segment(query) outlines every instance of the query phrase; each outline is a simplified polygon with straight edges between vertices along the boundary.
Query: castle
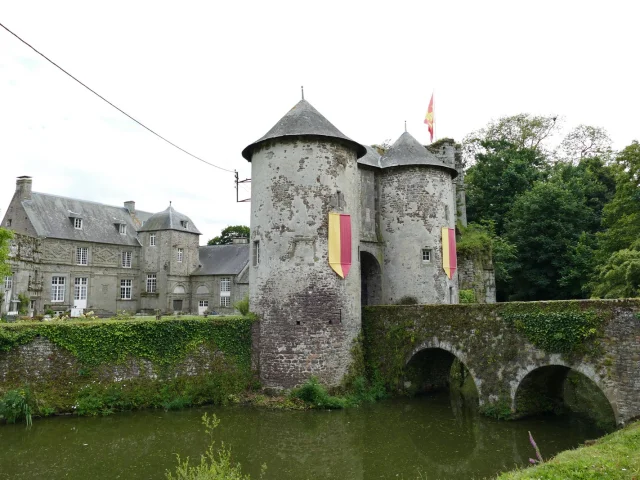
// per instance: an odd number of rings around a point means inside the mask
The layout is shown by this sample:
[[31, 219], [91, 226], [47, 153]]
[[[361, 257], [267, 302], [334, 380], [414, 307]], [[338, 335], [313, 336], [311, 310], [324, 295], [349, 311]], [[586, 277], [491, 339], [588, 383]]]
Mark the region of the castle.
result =
[[[290, 388], [315, 375], [325, 384], [338, 385], [350, 367], [352, 347], [361, 330], [361, 308], [366, 305], [391, 304], [409, 300], [424, 304], [458, 303], [460, 279], [469, 289], [478, 273], [467, 258], [457, 271], [443, 269], [443, 260], [455, 245], [442, 240], [446, 231], [452, 234], [457, 224], [466, 224], [462, 168], [459, 147], [447, 139], [426, 148], [406, 131], [387, 150], [366, 147], [348, 138], [303, 99], [261, 138], [241, 151], [252, 168], [251, 242], [224, 246], [198, 247], [199, 232], [191, 220], [171, 207], [154, 215], [136, 210], [134, 201], [117, 207], [32, 192], [32, 178], [21, 176], [2, 224], [18, 233], [11, 247], [12, 277], [5, 278], [5, 309], [16, 310], [19, 292], [28, 294], [33, 312], [93, 309], [105, 314], [121, 310], [204, 313], [213, 310], [231, 314], [233, 303], [249, 292], [251, 310], [260, 318], [254, 333], [254, 359], [265, 387]], [[330, 265], [330, 215], [340, 215], [340, 261], [344, 264], [337, 270]], [[491, 284], [492, 271], [484, 272], [480, 283]], [[495, 292], [487, 288], [485, 301], [490, 302]]]
[[[344, 135], [303, 98], [260, 139], [246, 147], [242, 153], [252, 167], [251, 240], [252, 261], [249, 271], [250, 306], [260, 319], [257, 347], [262, 384], [272, 387], [292, 387], [315, 375], [328, 385], [337, 385], [349, 368], [353, 343], [361, 329], [361, 309], [363, 305], [395, 303], [410, 296], [419, 303], [458, 303], [458, 278], [456, 272], [449, 278], [443, 268], [442, 227], [454, 229], [458, 219], [464, 222], [464, 196], [459, 152], [453, 142], [443, 142], [434, 150], [426, 148], [406, 131], [382, 156], [375, 149], [363, 146]], [[348, 215], [350, 219], [350, 245], [342, 245], [351, 251], [350, 272], [344, 279], [329, 266], [329, 213]]]

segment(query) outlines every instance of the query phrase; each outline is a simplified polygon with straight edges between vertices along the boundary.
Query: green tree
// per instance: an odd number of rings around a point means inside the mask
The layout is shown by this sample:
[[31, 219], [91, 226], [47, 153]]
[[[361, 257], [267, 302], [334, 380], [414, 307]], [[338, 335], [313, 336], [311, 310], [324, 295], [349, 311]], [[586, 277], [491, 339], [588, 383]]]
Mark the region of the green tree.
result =
[[9, 249], [10, 240], [13, 238], [13, 232], [4, 228], [0, 228], [0, 278], [4, 278], [6, 276], [11, 275], [11, 269], [8, 263]]
[[508, 214], [506, 225], [506, 238], [517, 247], [518, 257], [512, 272], [510, 300], [544, 300], [566, 298], [566, 294], [559, 282], [563, 266], [567, 263], [567, 258], [571, 247], [577, 243], [584, 229], [588, 217], [582, 199], [575, 196], [561, 182], [538, 182], [531, 189], [517, 198]]
[[596, 157], [607, 160], [612, 154], [612, 142], [606, 131], [602, 128], [585, 125], [579, 125], [568, 134], [563, 140], [560, 146], [560, 159], [566, 162], [577, 163], [586, 158], [591, 158]]
[[250, 228], [246, 226], [240, 225], [234, 226], [229, 226], [222, 230], [221, 234], [208, 241], [207, 245], [221, 245], [232, 244], [233, 238], [242, 237], [249, 238], [250, 232]]
[[504, 218], [517, 196], [522, 194], [531, 188], [535, 182], [545, 177], [547, 168], [545, 157], [537, 150], [525, 147], [521, 147], [504, 140], [487, 140], [480, 143], [483, 148], [482, 152], [477, 153], [475, 164], [468, 169], [465, 177], [467, 200], [467, 214], [470, 222], [490, 221], [494, 223], [497, 235], [502, 235], [504, 231]]

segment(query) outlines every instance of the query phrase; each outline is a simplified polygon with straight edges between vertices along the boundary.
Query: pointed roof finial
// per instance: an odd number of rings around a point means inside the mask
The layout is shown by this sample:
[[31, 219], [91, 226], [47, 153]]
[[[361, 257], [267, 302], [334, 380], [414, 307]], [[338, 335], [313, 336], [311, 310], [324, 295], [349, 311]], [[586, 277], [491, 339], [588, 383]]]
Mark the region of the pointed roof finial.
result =
[[405, 119], [404, 124], [404, 129], [406, 133], [407, 131], [407, 124]]
[[170, 208], [172, 204], [172, 201], [170, 201]]
[[301, 86], [302, 101], [303, 99], [304, 101], [304, 86]]

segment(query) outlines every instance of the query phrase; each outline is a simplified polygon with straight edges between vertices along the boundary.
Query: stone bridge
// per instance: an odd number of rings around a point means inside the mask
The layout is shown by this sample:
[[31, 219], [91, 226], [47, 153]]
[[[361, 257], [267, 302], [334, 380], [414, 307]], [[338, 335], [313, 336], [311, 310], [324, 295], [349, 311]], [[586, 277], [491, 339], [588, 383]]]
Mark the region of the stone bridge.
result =
[[[373, 306], [363, 308], [363, 341], [366, 365], [370, 373], [377, 372], [388, 386], [398, 389], [422, 389], [449, 385], [453, 362], [456, 358], [465, 366], [464, 373], [473, 380], [481, 409], [500, 416], [534, 413], [568, 399], [570, 387], [578, 384], [577, 379], [592, 386], [610, 410], [617, 424], [623, 424], [640, 416], [640, 299], [600, 300], [508, 303], [484, 305], [441, 305]], [[594, 406], [588, 403], [583, 406], [590, 409]], [[577, 400], [584, 400], [579, 391]]]

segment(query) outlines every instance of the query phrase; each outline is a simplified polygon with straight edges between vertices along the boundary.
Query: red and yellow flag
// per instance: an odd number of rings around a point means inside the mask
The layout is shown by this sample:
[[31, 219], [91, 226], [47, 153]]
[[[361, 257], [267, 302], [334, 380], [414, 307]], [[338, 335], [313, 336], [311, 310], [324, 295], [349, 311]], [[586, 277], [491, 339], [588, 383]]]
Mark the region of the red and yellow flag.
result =
[[428, 125], [428, 129], [430, 134], [430, 141], [433, 142], [434, 132], [434, 123], [435, 119], [434, 114], [434, 104], [433, 106], [434, 99], [432, 94], [429, 104], [427, 113], [425, 117], [424, 123]]
[[348, 275], [351, 265], [352, 260], [351, 241], [351, 220], [350, 215], [335, 213], [329, 213], [329, 230], [328, 234], [329, 254], [329, 263], [331, 267], [340, 277], [344, 278]]
[[455, 240], [455, 229], [452, 228], [442, 227], [442, 234], [443, 267], [449, 279], [451, 279], [454, 274], [457, 267], [456, 238]]

